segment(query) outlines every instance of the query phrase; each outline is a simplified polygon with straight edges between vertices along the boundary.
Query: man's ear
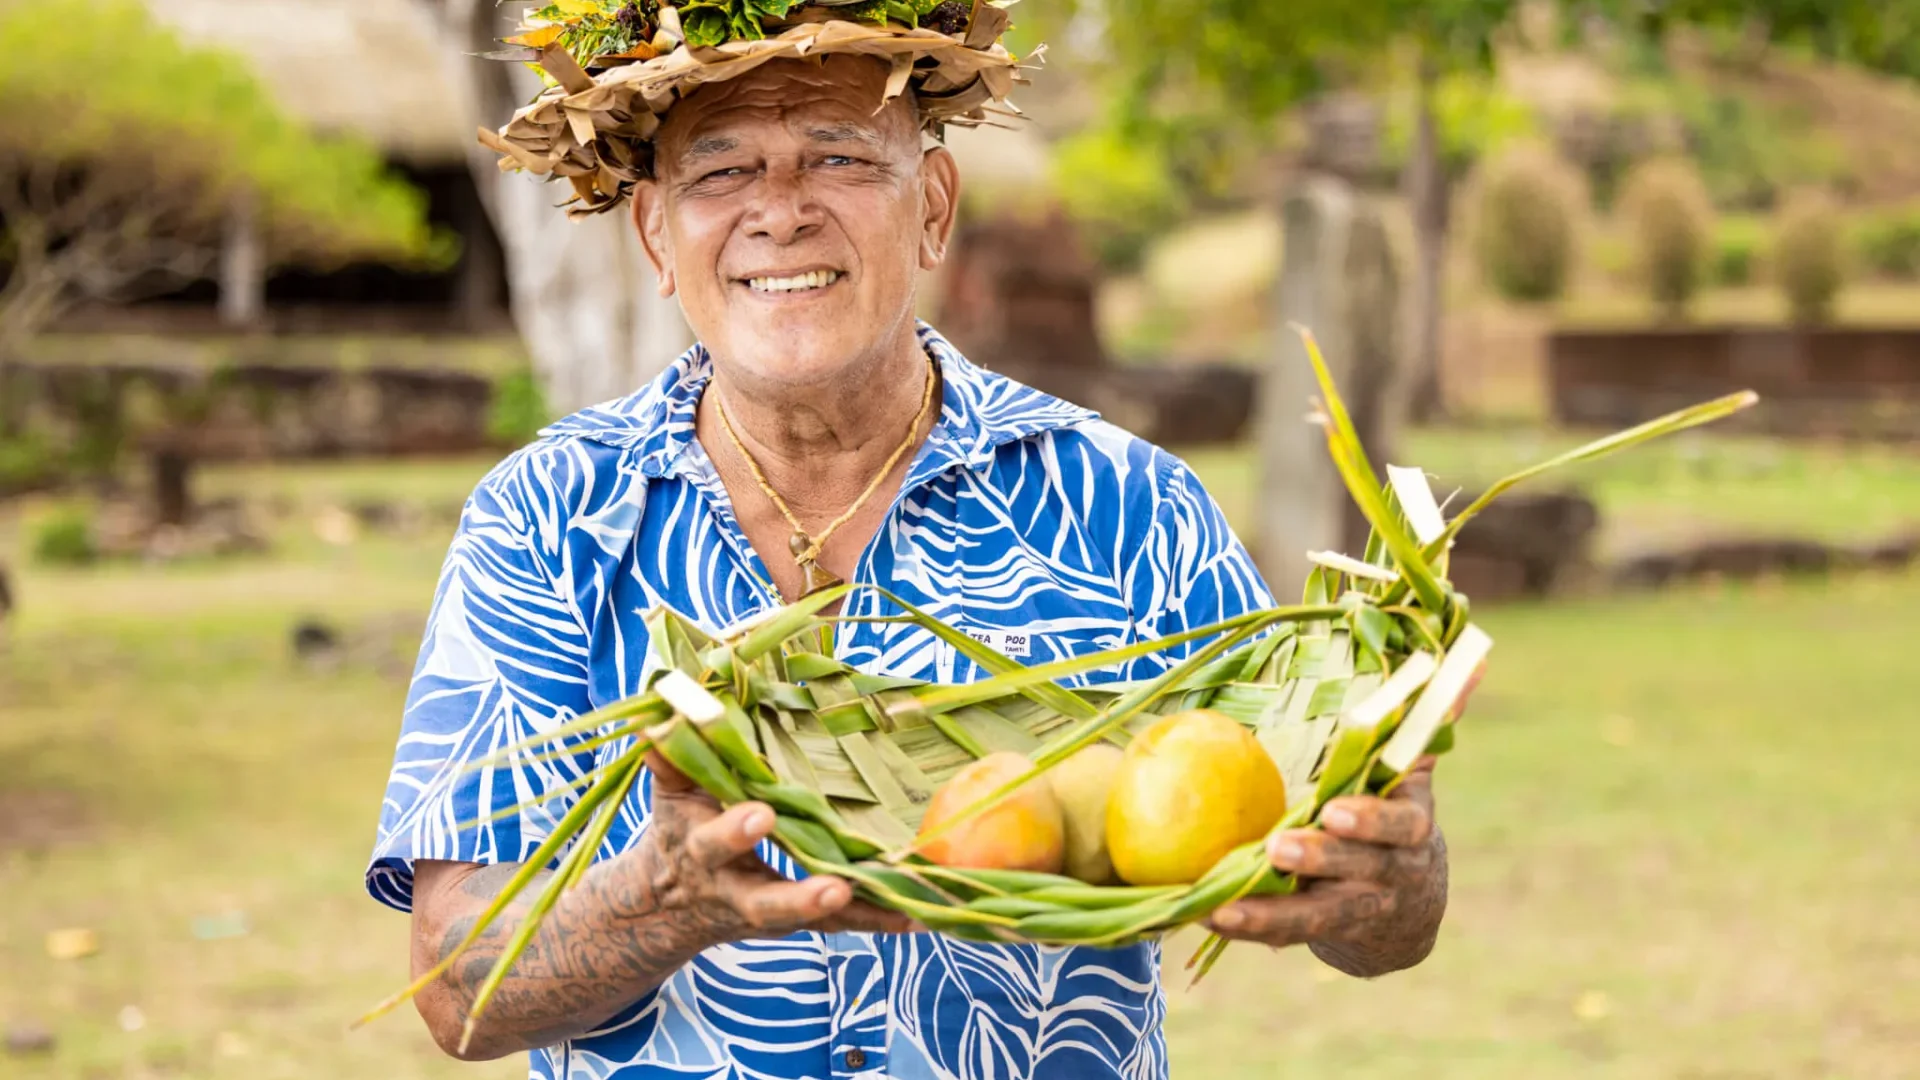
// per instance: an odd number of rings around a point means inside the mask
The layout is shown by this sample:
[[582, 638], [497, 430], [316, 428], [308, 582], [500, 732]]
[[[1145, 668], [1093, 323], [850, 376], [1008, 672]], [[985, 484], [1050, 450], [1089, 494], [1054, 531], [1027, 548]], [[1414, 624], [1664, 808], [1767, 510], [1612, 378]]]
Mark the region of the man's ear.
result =
[[945, 259], [956, 219], [960, 188], [959, 170], [956, 160], [946, 148], [937, 146], [924, 153], [921, 170], [925, 212], [919, 262], [923, 270], [932, 271], [938, 269]]
[[636, 185], [632, 195], [632, 220], [647, 256], [657, 276], [659, 295], [664, 298], [673, 296], [676, 286], [673, 275], [670, 238], [666, 225], [665, 194], [656, 180], [645, 180]]

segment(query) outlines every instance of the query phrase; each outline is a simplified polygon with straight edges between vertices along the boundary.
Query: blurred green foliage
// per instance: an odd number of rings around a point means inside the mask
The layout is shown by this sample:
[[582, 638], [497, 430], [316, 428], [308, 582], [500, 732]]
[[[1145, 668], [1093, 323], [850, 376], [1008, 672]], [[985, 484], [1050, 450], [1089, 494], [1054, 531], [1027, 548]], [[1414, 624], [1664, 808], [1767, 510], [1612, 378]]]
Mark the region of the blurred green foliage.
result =
[[1920, 78], [1920, 3], [1915, 0], [1561, 0], [1562, 6], [1585, 17], [1602, 19], [1652, 40], [1680, 26], [1722, 32], [1723, 39], [1744, 46], [1759, 39], [1888, 74]]
[[1054, 147], [1049, 166], [1054, 189], [1069, 214], [1087, 227], [1085, 231], [1096, 258], [1112, 272], [1126, 272], [1137, 268], [1150, 241], [1183, 218], [1192, 196], [1167, 163], [1165, 147], [1149, 141], [1132, 142], [1113, 127], [1095, 127], [1066, 138]]
[[1686, 129], [1687, 147], [1717, 205], [1730, 209], [1759, 210], [1774, 206], [1784, 191], [1800, 185], [1843, 181], [1849, 167], [1843, 150], [1808, 120], [1742, 97], [1679, 80], [1667, 80], [1663, 87], [1674, 112]]
[[1890, 279], [1909, 280], [1920, 278], [1920, 204], [1910, 204], [1867, 211], [1857, 216], [1851, 229], [1852, 244], [1862, 264], [1873, 273]]
[[37, 0], [0, 6], [0, 112], [0, 160], [68, 171], [103, 170], [168, 202], [179, 217], [215, 219], [239, 191], [256, 193], [271, 256], [323, 264], [361, 258], [443, 265], [455, 255], [450, 238], [433, 233], [426, 220], [424, 195], [388, 172], [378, 152], [348, 140], [319, 138], [277, 106], [240, 57], [186, 45], [132, 0]]
[[62, 465], [62, 458], [44, 437], [30, 430], [11, 436], [0, 436], [0, 494], [31, 489], [50, 483], [58, 474]]
[[1522, 302], [1543, 302], [1559, 298], [1566, 290], [1577, 256], [1578, 223], [1589, 201], [1580, 174], [1548, 147], [1528, 144], [1505, 151], [1489, 162], [1480, 187], [1474, 239], [1476, 258], [1485, 277], [1505, 298]]
[[34, 560], [49, 565], [81, 565], [94, 561], [99, 554], [93, 538], [93, 516], [83, 504], [70, 504], [51, 511], [33, 524], [31, 546]]
[[515, 447], [531, 442], [541, 429], [553, 420], [538, 379], [532, 369], [521, 369], [496, 380], [488, 418], [488, 434], [493, 441], [502, 446]]
[[[1518, 141], [1539, 136], [1541, 124], [1532, 104], [1502, 88], [1482, 71], [1466, 71], [1443, 76], [1436, 82], [1433, 98], [1443, 166], [1453, 179], [1464, 177], [1477, 164]], [[1412, 152], [1416, 117], [1411, 86], [1390, 95], [1382, 138], [1383, 163], [1396, 171], [1405, 165]]]
[[1713, 284], [1720, 287], [1738, 287], [1752, 284], [1757, 278], [1771, 241], [1771, 226], [1765, 218], [1751, 215], [1731, 215], [1718, 220], [1714, 229], [1710, 273]]
[[1792, 198], [1784, 209], [1773, 257], [1773, 272], [1789, 303], [1789, 309], [1795, 322], [1810, 324], [1828, 322], [1845, 276], [1844, 230], [1838, 210], [1824, 193], [1808, 192]]

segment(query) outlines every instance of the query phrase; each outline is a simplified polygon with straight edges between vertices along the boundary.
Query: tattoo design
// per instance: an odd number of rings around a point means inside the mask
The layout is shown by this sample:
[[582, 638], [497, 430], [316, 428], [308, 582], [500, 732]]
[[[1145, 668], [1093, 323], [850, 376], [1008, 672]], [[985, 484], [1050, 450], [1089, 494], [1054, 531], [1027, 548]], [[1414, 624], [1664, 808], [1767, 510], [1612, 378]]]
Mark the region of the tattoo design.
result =
[[[634, 851], [591, 867], [577, 888], [562, 898], [493, 994], [474, 1042], [477, 1049], [528, 1049], [550, 1045], [581, 1035], [661, 984], [708, 945], [761, 932], [727, 898], [714, 870], [702, 864], [687, 841], [691, 828], [686, 816], [661, 806], [649, 824], [650, 835]], [[502, 913], [443, 977], [463, 1015], [468, 1013], [539, 889], [538, 883]], [[438, 956], [445, 959], [472, 933], [480, 911], [521, 868], [515, 864], [479, 868], [461, 883], [461, 891], [476, 902], [472, 912], [454, 920], [443, 936]], [[738, 871], [746, 873], [761, 864], [746, 855]]]
[[1425, 877], [1419, 890], [1391, 893], [1378, 888], [1358, 892], [1344, 899], [1332, 922], [1371, 926], [1383, 931], [1363, 939], [1315, 942], [1309, 946], [1312, 953], [1333, 968], [1354, 977], [1370, 978], [1409, 968], [1425, 959], [1435, 945], [1448, 896], [1447, 852], [1444, 838], [1436, 825], [1429, 843], [1429, 860]]

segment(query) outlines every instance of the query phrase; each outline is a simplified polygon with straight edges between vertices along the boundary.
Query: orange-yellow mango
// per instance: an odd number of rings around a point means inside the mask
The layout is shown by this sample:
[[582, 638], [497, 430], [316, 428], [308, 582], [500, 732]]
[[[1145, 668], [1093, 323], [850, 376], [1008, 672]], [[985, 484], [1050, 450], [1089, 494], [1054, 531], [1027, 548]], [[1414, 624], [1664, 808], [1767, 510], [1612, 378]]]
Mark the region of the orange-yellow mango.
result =
[[[919, 849], [929, 860], [945, 866], [991, 869], [1012, 869], [1060, 873], [1065, 859], [1065, 827], [1061, 807], [1044, 775], [1017, 788], [998, 804], [946, 830]], [[1034, 763], [1022, 754], [1002, 750], [966, 765], [937, 790], [928, 804], [920, 829], [921, 836], [1028, 772]]]
[[1286, 792], [1278, 767], [1254, 735], [1238, 722], [1214, 710], [1196, 709], [1161, 718], [1134, 738], [1123, 755], [1108, 803], [1106, 824], [1108, 848], [1116, 873], [1132, 885], [1181, 884], [1195, 882], [1231, 850], [1265, 835], [1285, 814]]

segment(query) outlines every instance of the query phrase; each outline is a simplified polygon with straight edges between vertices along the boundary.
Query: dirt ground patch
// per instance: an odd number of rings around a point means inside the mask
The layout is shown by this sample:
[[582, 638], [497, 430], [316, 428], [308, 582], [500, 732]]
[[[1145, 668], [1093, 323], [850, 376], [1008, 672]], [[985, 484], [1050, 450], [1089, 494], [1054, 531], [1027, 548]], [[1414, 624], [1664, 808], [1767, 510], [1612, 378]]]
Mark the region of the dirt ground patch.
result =
[[82, 842], [92, 834], [94, 826], [83, 801], [75, 793], [56, 790], [0, 790], [0, 859], [16, 853], [32, 855]]

